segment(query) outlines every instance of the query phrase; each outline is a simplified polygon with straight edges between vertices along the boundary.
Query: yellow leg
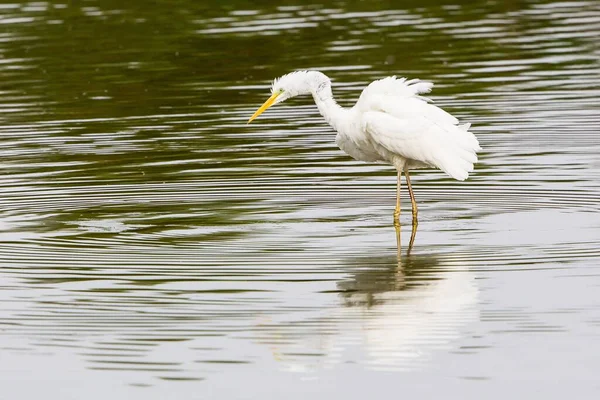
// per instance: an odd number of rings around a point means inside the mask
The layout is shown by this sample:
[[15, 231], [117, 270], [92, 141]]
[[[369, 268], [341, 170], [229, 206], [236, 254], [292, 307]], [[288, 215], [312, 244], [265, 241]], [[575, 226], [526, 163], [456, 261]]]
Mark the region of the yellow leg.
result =
[[404, 171], [408, 188], [409, 194], [411, 200], [412, 206], [412, 224], [415, 228], [418, 224], [418, 210], [417, 205], [412, 188], [412, 187], [408, 170]]
[[394, 213], [394, 225], [398, 224], [399, 226], [400, 206], [400, 200], [401, 180], [401, 170], [398, 170], [397, 179], [397, 198], [396, 207]]

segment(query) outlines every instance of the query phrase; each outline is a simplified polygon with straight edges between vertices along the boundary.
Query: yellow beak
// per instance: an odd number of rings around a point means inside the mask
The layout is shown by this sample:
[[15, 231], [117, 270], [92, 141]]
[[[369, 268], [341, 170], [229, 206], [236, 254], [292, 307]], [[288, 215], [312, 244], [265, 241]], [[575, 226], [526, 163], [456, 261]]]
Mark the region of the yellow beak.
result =
[[273, 93], [269, 99], [258, 109], [256, 111], [250, 118], [247, 123], [250, 123], [266, 110], [273, 105], [276, 99], [281, 93], [277, 92], [278, 93]]

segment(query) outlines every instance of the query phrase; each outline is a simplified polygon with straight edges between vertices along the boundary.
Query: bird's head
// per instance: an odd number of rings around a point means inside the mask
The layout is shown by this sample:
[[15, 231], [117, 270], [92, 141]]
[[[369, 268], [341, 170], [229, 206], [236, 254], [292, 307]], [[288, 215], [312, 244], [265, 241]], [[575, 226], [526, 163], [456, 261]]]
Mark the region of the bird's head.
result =
[[252, 116], [247, 123], [249, 123], [256, 118], [271, 106], [282, 102], [292, 97], [305, 94], [309, 94], [317, 92], [324, 83], [330, 85], [329, 79], [323, 74], [317, 71], [296, 71], [282, 76], [273, 81], [271, 91], [271, 96], [267, 100]]

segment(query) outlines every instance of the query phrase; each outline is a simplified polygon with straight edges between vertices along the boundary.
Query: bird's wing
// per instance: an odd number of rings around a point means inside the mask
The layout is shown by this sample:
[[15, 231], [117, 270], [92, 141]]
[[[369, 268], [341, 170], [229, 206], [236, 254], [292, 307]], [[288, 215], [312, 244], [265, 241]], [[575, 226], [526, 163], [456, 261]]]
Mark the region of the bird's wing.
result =
[[456, 125], [460, 122], [453, 116], [435, 105], [431, 104], [431, 100], [420, 95], [428, 92], [429, 94], [433, 86], [432, 82], [416, 79], [408, 80], [393, 76], [371, 82], [363, 91], [355, 107], [363, 112], [372, 111], [382, 111], [387, 112], [400, 118], [409, 118], [415, 115], [423, 115], [437, 123]]
[[476, 137], [468, 131], [470, 124], [458, 125], [459, 121], [455, 117], [433, 104], [419, 94], [431, 92], [433, 83], [416, 79], [408, 81], [404, 78], [389, 77], [373, 82], [364, 89], [355, 107], [362, 114], [362, 128], [375, 146], [381, 148], [386, 152], [399, 155], [406, 159], [415, 160], [439, 168], [455, 179], [464, 180], [473, 169], [473, 165], [477, 160], [476, 153], [480, 148]]
[[413, 98], [425, 101], [431, 101], [419, 95], [425, 93], [429, 93], [433, 87], [433, 83], [428, 81], [422, 81], [418, 79], [406, 80], [406, 78], [398, 78], [392, 76], [371, 82], [364, 90], [355, 106], [362, 110], [366, 111], [370, 109], [371, 98], [382, 96], [390, 96], [401, 99], [406, 99]]
[[369, 136], [372, 142], [386, 151], [400, 156], [406, 159], [419, 161], [442, 170], [455, 179], [464, 180], [473, 169], [473, 165], [477, 160], [476, 152], [480, 149], [478, 142], [474, 135], [468, 131], [469, 124], [459, 126], [448, 122], [456, 119], [437, 107], [421, 102], [422, 104], [433, 107], [438, 110], [425, 109], [428, 112], [407, 112], [412, 106], [418, 111], [420, 106], [408, 103], [405, 110], [396, 108], [400, 105], [386, 101], [385, 97], [379, 101], [379, 110], [373, 111], [367, 111], [362, 114], [362, 127]]

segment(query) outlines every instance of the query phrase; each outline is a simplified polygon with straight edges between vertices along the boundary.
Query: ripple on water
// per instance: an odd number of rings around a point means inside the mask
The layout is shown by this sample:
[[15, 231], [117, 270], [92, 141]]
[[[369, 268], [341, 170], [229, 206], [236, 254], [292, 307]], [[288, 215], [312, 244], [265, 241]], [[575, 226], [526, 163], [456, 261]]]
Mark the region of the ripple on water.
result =
[[[280, 371], [294, 371], [307, 378], [340, 377], [339, 391], [356, 389], [346, 371], [411, 371], [414, 375], [394, 374], [393, 382], [380, 378], [384, 389], [436, 377], [432, 364], [456, 378], [492, 384], [544, 371], [544, 378], [563, 377], [566, 364], [584, 381], [591, 374], [578, 365], [598, 365], [577, 349], [594, 335], [600, 320], [596, 298], [600, 184], [598, 154], [598, 12], [595, 2], [542, 2], [515, 6], [487, 2], [466, 6], [408, 8], [404, 10], [358, 10], [348, 4], [334, 8], [308, 6], [202, 11], [177, 6], [156, 17], [148, 8], [79, 7], [85, 25], [74, 25], [59, 5], [0, 5], [0, 21], [15, 28], [0, 35], [0, 68], [6, 79], [1, 92], [0, 265], [0, 327], [7, 384], [43, 376], [56, 382], [65, 382], [55, 365], [64, 365], [80, 383], [121, 381], [136, 386], [181, 385], [184, 381], [231, 379], [241, 372], [252, 383], [287, 384], [285, 393], [302, 391]], [[397, 262], [395, 233], [391, 225], [395, 177], [389, 167], [356, 162], [340, 152], [310, 101], [297, 100], [275, 108], [248, 127], [247, 119], [268, 93], [268, 80], [293, 68], [317, 67], [332, 76], [340, 103], [352, 105], [366, 82], [392, 73], [434, 80], [436, 103], [472, 124], [483, 148], [475, 173], [465, 183], [452, 182], [439, 172], [416, 172], [414, 180], [421, 221], [413, 253]], [[562, 349], [555, 362], [541, 368], [501, 367], [503, 359], [547, 359], [546, 346]], [[142, 29], [149, 21], [161, 37]], [[64, 39], [66, 26], [78, 27]], [[409, 231], [403, 230], [404, 255]]]

